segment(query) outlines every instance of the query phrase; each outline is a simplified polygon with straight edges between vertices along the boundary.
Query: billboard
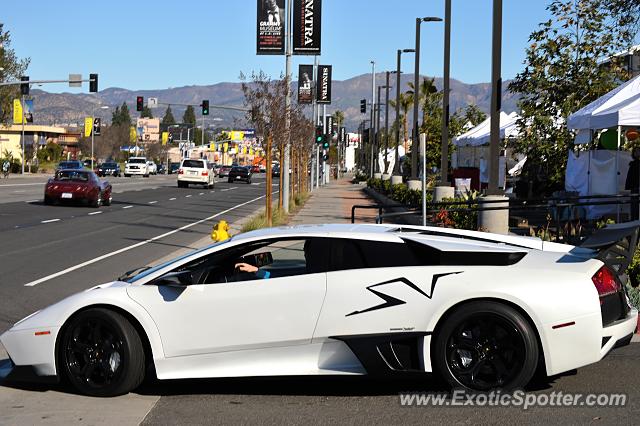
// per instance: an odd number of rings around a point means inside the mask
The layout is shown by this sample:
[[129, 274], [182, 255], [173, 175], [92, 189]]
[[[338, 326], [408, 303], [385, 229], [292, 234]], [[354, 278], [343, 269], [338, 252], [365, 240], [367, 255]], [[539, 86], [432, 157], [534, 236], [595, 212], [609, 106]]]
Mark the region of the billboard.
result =
[[313, 65], [299, 65], [298, 78], [298, 104], [311, 104], [313, 100], [313, 80]]
[[257, 0], [257, 25], [256, 50], [258, 55], [267, 54], [284, 54], [285, 40], [285, 0]]
[[321, 0], [294, 0], [293, 11], [293, 54], [300, 55], [321, 55]]
[[331, 83], [332, 65], [319, 65], [318, 70], [316, 98], [317, 102], [321, 104], [331, 104]]
[[156, 118], [138, 118], [136, 123], [138, 142], [160, 142], [160, 120]]

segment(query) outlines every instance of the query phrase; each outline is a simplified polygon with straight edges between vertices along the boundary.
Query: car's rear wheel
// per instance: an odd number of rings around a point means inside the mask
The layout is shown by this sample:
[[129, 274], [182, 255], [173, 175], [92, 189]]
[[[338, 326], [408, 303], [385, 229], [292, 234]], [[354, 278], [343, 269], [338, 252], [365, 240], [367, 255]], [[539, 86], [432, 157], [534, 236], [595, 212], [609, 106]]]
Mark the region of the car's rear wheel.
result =
[[46, 195], [44, 197], [44, 203], [45, 205], [49, 205], [53, 204], [53, 199]]
[[103, 202], [105, 206], [110, 206], [112, 202], [112, 198], [111, 193], [108, 198]]
[[534, 374], [538, 365], [539, 349], [535, 332], [526, 318], [516, 310], [504, 304], [488, 301], [477, 301], [462, 306], [449, 315], [436, 332], [433, 353], [433, 360], [436, 371], [454, 388], [464, 388], [475, 391], [489, 391], [493, 389], [501, 389], [510, 390], [524, 387], [530, 380]]
[[143, 382], [145, 370], [145, 359], [143, 347], [140, 337], [130, 322], [119, 313], [107, 309], [97, 308], [81, 312], [73, 318], [69, 324], [65, 326], [59, 348], [59, 364], [66, 379], [81, 393], [93, 396], [114, 396], [126, 393], [134, 389]]

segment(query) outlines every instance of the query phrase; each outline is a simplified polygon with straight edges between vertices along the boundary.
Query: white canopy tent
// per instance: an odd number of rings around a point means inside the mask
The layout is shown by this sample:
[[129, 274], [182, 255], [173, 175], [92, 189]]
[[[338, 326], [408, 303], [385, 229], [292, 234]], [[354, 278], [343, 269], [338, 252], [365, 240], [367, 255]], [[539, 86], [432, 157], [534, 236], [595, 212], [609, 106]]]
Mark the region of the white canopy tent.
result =
[[577, 130], [581, 133], [580, 131], [605, 129], [615, 127], [634, 126], [640, 126], [640, 76], [637, 76], [606, 94], [569, 116], [567, 122], [568, 128]]
[[[569, 129], [577, 130], [575, 141], [576, 145], [586, 144], [592, 141], [593, 131], [613, 128], [617, 129], [617, 150], [605, 150], [589, 151], [581, 155], [576, 155], [572, 152], [569, 153], [565, 179], [565, 190], [570, 191], [577, 191], [581, 195], [608, 195], [617, 194], [623, 191], [628, 167], [631, 157], [628, 152], [619, 151], [623, 128], [635, 127], [640, 126], [640, 75], [621, 85], [569, 116], [567, 120], [567, 125]], [[602, 206], [588, 206], [587, 211], [587, 218], [594, 219], [607, 214], [615, 214], [628, 209], [628, 206], [621, 207], [616, 205], [604, 205]]]

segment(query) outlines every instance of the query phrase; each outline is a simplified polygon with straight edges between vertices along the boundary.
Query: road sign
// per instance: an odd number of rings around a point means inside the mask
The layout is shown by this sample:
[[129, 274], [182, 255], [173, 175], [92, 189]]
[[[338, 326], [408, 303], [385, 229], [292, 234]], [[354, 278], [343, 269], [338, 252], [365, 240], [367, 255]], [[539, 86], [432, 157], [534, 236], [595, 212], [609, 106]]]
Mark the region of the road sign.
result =
[[69, 74], [69, 87], [81, 87], [82, 85], [82, 75], [80, 74]]
[[95, 136], [100, 136], [101, 132], [101, 118], [95, 118], [93, 122], [93, 131]]
[[147, 103], [148, 108], [157, 108], [158, 106], [158, 98], [149, 97]]

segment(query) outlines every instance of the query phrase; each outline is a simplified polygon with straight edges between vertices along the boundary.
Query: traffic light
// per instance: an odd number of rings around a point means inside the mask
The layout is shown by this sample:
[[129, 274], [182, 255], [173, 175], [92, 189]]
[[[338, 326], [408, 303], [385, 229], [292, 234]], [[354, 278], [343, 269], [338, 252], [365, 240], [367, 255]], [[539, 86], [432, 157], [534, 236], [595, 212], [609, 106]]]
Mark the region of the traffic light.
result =
[[329, 157], [328, 154], [324, 153], [322, 157], [323, 161], [326, 161], [324, 162], [328, 161]]
[[323, 126], [316, 126], [315, 135], [315, 142], [318, 144], [323, 144], [325, 137], [323, 131]]
[[366, 113], [366, 106], [367, 104], [366, 99], [361, 99], [360, 104], [360, 110], [362, 114]]
[[97, 93], [98, 91], [98, 74], [90, 74], [89, 91], [89, 92], [93, 93]]
[[144, 99], [142, 96], [138, 96], [136, 100], [136, 111], [140, 111], [139, 112], [143, 111], [144, 107]]
[[202, 103], [202, 116], [209, 115], [209, 100], [203, 100]]
[[323, 149], [328, 150], [330, 145], [329, 140], [326, 136], [325, 136], [323, 140], [323, 146], [322, 144]]
[[20, 80], [28, 83], [21, 83], [20, 86], [21, 95], [29, 95], [29, 89], [30, 87], [28, 81], [29, 83], [29, 77], [27, 76], [22, 76], [21, 75]]

